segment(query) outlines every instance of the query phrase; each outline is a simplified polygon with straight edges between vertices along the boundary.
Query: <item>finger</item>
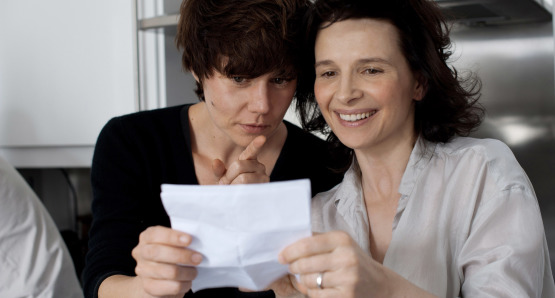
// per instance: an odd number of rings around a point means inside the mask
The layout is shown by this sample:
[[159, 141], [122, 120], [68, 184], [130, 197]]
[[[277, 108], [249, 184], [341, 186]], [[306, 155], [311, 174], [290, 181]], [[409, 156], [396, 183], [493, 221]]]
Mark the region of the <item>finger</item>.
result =
[[263, 175], [252, 173], [245, 173], [247, 174], [242, 174], [237, 177], [232, 181], [231, 180], [230, 184], [250, 184], [261, 183], [265, 183], [269, 182], [269, 178], [267, 175]]
[[251, 142], [246, 148], [239, 156], [239, 160], [256, 160], [258, 155], [260, 152], [266, 141], [266, 137], [262, 135], [255, 137]]
[[315, 255], [308, 257], [300, 258], [289, 265], [289, 271], [293, 274], [299, 274], [303, 275], [313, 273], [315, 273], [337, 269], [334, 260], [335, 256], [331, 253], [324, 253], [322, 254]]
[[194, 267], [154, 262], [145, 261], [145, 262], [138, 263], [135, 269], [135, 273], [139, 276], [147, 278], [157, 279], [164, 280], [187, 281], [192, 281], [196, 277], [198, 273], [196, 268]]
[[278, 257], [278, 261], [283, 264], [290, 264], [299, 259], [315, 255], [327, 253], [331, 252], [341, 246], [357, 245], [347, 233], [340, 231], [333, 231], [322, 234], [318, 234], [310, 237], [304, 238], [288, 246], [279, 253]]
[[160, 226], [154, 226], [148, 228], [140, 234], [139, 239], [139, 243], [156, 243], [175, 246], [184, 247], [189, 246], [192, 240], [192, 237], [186, 233], [166, 227]]
[[305, 295], [307, 295], [308, 288], [307, 288], [301, 280], [302, 277], [299, 276], [299, 278], [295, 278], [295, 286], [299, 291]]
[[212, 163], [212, 170], [216, 179], [217, 180], [221, 179], [227, 171], [224, 163], [219, 159], [214, 159]]
[[294, 243], [288, 246], [281, 251], [278, 256], [278, 261], [283, 264], [291, 264], [299, 259], [308, 257], [319, 254], [328, 253], [332, 251], [334, 247], [333, 245], [324, 239], [325, 235], [319, 235], [308, 237], [301, 239]]
[[[309, 274], [305, 274], [301, 275], [300, 279], [300, 283], [308, 289], [319, 289], [318, 285], [317, 280], [320, 274], [321, 273], [311, 273]], [[322, 289], [329, 288], [327, 289], [337, 286], [337, 280], [334, 280], [334, 274], [335, 273], [327, 271], [329, 272], [322, 272], [322, 276], [321, 287]]]
[[[225, 174], [220, 180], [220, 184], [235, 184], [258, 183], [265, 182], [269, 181], [269, 178], [265, 171], [267, 170], [264, 165], [256, 160], [238, 160], [231, 164], [227, 170]], [[245, 177], [239, 178], [242, 180], [235, 181], [238, 177], [247, 174], [255, 174], [253, 175], [249, 175]], [[253, 180], [249, 180], [249, 178], [253, 178]], [[261, 176], [256, 178], [256, 175]]]
[[299, 288], [303, 288], [304, 292], [310, 297], [343, 297], [346, 295], [340, 295], [339, 292], [343, 286], [347, 285], [350, 281], [345, 278], [345, 274], [338, 272], [323, 272], [321, 284], [321, 287], [318, 287], [317, 279], [319, 274], [315, 273], [315, 274], [302, 275], [299, 284]]
[[132, 252], [132, 255], [139, 264], [144, 261], [172, 264], [177, 264], [193, 266], [200, 264], [202, 260], [202, 255], [192, 250], [186, 248], [176, 247], [158, 244], [145, 244], [137, 246]]
[[329, 288], [331, 289], [308, 289], [306, 295], [311, 298], [329, 298], [344, 297], [348, 296], [346, 294], [339, 290], [334, 288]]
[[299, 290], [297, 287], [296, 277], [290, 274], [287, 275], [275, 281], [271, 284], [269, 288], [274, 291], [277, 297], [287, 297], [296, 296], [299, 294]]

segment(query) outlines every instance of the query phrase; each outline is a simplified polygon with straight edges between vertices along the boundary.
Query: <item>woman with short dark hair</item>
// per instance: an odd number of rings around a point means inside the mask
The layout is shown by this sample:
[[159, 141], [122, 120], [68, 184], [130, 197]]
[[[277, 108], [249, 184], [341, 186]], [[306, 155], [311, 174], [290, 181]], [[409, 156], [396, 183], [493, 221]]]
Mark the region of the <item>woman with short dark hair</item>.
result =
[[340, 181], [341, 175], [330, 170], [325, 142], [282, 119], [297, 90], [297, 79], [300, 75], [300, 51], [303, 16], [310, 4], [309, 0], [187, 0], [182, 3], [176, 43], [183, 51], [183, 68], [192, 72], [197, 81], [197, 93], [201, 101], [195, 104], [141, 112], [114, 118], [105, 125], [97, 141], [92, 167], [93, 217], [84, 277], [86, 297], [156, 297], [160, 296], [183, 297], [274, 297], [274, 292], [244, 293], [234, 288], [210, 289], [193, 293], [189, 290], [197, 272], [195, 266], [202, 261], [202, 255], [187, 248], [193, 236], [171, 229], [169, 219], [160, 200], [160, 185], [164, 183], [177, 184], [228, 184], [276, 181], [310, 178], [313, 194], [329, 189]]

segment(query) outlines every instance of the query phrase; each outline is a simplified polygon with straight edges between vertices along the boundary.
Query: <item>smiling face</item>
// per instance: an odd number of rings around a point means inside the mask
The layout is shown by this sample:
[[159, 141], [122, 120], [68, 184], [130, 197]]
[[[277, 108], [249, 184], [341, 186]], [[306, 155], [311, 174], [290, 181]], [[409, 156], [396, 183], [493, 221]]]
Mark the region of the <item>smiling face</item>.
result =
[[416, 79], [400, 49], [399, 35], [395, 26], [386, 21], [371, 19], [350, 19], [334, 23], [330, 26], [320, 30], [316, 38], [315, 51], [315, 62], [316, 78], [314, 88], [316, 99], [327, 123], [343, 144], [357, 151], [377, 151], [390, 150], [400, 143], [415, 139], [414, 122], [414, 102], [423, 99], [423, 87]]
[[246, 78], [242, 76], [226, 76], [215, 70], [212, 75], [202, 81], [204, 91], [206, 106], [212, 124], [215, 129], [213, 135], [217, 137], [226, 137], [238, 146], [246, 147], [257, 135], [264, 135], [268, 138], [272, 137], [279, 127], [295, 93], [296, 87], [296, 80], [286, 76], [275, 74], [267, 74], [254, 78]]

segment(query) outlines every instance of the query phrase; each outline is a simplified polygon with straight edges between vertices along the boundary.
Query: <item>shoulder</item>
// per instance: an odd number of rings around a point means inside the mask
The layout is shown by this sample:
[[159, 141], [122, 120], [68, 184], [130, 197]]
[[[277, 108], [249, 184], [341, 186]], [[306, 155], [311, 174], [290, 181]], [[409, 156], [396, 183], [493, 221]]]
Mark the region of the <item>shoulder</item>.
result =
[[324, 166], [329, 160], [327, 153], [327, 143], [318, 137], [308, 132], [303, 130], [299, 127], [284, 120], [288, 132], [286, 141], [282, 149], [282, 156], [287, 157], [288, 160], [299, 162], [303, 164], [315, 164], [319, 167]]
[[438, 145], [435, 152], [436, 157], [441, 160], [446, 167], [451, 168], [453, 172], [459, 170], [467, 174], [467, 179], [485, 179], [497, 188], [505, 189], [517, 186], [531, 188], [531, 185], [527, 176], [509, 147], [504, 143], [498, 140], [492, 139], [480, 139], [465, 137], [457, 137], [447, 143]]
[[0, 203], [2, 204], [2, 208], [0, 208], [0, 233], [3, 233], [1, 228], [10, 223], [15, 218], [11, 218], [18, 215], [15, 209], [22, 209], [17, 211], [22, 211], [26, 208], [25, 204], [25, 200], [17, 198], [28, 194], [22, 192], [21, 184], [16, 174], [16, 171], [7, 161], [0, 157]]
[[181, 105], [166, 108], [137, 112], [115, 117], [109, 120], [102, 129], [97, 140], [96, 149], [102, 149], [105, 144], [114, 144], [122, 146], [132, 146], [145, 145], [149, 146], [164, 140], [175, 140], [182, 135], [182, 113], [188, 106]]
[[22, 216], [23, 214], [34, 213], [38, 211], [44, 211], [41, 209], [37, 209], [32, 206], [35, 201], [38, 202], [38, 199], [35, 194], [25, 181], [19, 174], [16, 169], [11, 166], [7, 161], [0, 157], [0, 200], [3, 207], [0, 210], [0, 222], [4, 222], [6, 224], [11, 224], [10, 217], [17, 221], [15, 217]]
[[81, 292], [71, 259], [56, 226], [48, 212], [34, 192], [17, 171], [0, 156], [0, 201], [2, 206], [0, 210], [0, 264], [2, 268], [0, 272], [0, 279], [6, 287], [0, 289], [0, 295], [8, 293], [18, 296], [25, 296], [29, 289], [41, 297], [47, 293], [57, 296], [69, 293], [74, 295]]
[[490, 166], [499, 167], [520, 167], [514, 155], [509, 147], [504, 143], [495, 139], [481, 139], [466, 137], [456, 137], [447, 143], [442, 144], [438, 144], [436, 154], [447, 159], [473, 159], [482, 161]]
[[283, 152], [290, 157], [304, 163], [314, 163], [318, 167], [335, 168], [335, 161], [329, 149], [330, 149], [329, 143], [317, 136], [304, 130], [297, 126], [286, 121], [284, 121], [288, 131], [287, 138], [283, 148]]
[[[182, 123], [182, 110], [188, 106], [176, 106], [168, 108], [138, 112], [112, 118], [103, 128], [96, 141], [92, 163], [92, 174], [98, 179], [108, 180], [107, 176], [113, 178], [124, 169], [129, 172], [133, 172], [135, 176], [153, 166], [158, 168], [167, 166], [172, 162], [182, 162], [186, 157], [185, 151], [187, 147], [184, 130]], [[96, 175], [100, 169], [102, 175]], [[144, 175], [140, 179], [147, 179]], [[153, 176], [153, 171], [148, 174]], [[107, 173], [114, 173], [112, 176]]]
[[305, 178], [310, 178], [312, 186], [312, 194], [327, 190], [334, 186], [341, 181], [343, 174], [334, 170], [333, 161], [329, 153], [327, 142], [310, 133], [303, 130], [297, 126], [286, 121], [284, 121], [288, 131], [287, 138], [281, 152], [271, 177], [275, 180], [287, 180]]
[[[137, 112], [119, 116], [112, 118], [105, 126], [103, 130], [122, 129], [122, 128], [129, 129], [147, 129], [147, 131], [155, 127], [171, 125], [175, 125], [175, 123], [179, 123], [181, 118], [181, 113], [183, 109], [189, 107], [186, 105], [181, 105], [179, 106], [175, 106], [164, 108]], [[142, 131], [143, 134], [146, 131]]]
[[494, 139], [482, 139], [467, 137], [455, 137], [450, 141], [443, 144], [439, 144], [442, 151], [448, 154], [463, 154], [466, 152], [471, 152], [484, 155], [485, 157], [489, 157], [494, 158], [500, 156], [513, 156], [512, 152], [506, 144], [498, 140]]
[[330, 218], [335, 218], [337, 214], [337, 209], [335, 205], [335, 196], [337, 189], [341, 183], [331, 189], [327, 191], [321, 192], [317, 194], [312, 198], [311, 203], [311, 217], [312, 231], [322, 233], [331, 229], [329, 227], [330, 223]]
[[311, 202], [312, 210], [319, 210], [315, 214], [321, 215], [330, 211], [335, 211], [336, 209], [335, 202], [339, 199], [338, 196], [339, 189], [341, 188], [343, 181], [336, 185], [332, 188], [326, 191], [318, 193], [313, 197]]
[[327, 143], [322, 139], [313, 134], [302, 129], [296, 125], [284, 120], [286, 126], [288, 131], [287, 141], [290, 141], [301, 144], [304, 146], [309, 146], [313, 148], [325, 148]]

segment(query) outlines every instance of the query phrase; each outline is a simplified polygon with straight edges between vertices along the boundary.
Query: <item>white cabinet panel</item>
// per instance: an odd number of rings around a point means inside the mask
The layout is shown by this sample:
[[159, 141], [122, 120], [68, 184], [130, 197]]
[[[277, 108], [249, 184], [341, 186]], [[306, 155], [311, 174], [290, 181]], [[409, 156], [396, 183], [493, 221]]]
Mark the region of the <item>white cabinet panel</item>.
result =
[[[137, 110], [136, 31], [136, 17], [134, 0], [104, 0], [86, 1], [64, 0], [18, 0], [14, 1], [0, 1], [0, 150], [14, 150], [18, 148], [63, 147], [93, 147], [100, 130], [109, 118]], [[41, 166], [40, 159], [35, 165]]]

